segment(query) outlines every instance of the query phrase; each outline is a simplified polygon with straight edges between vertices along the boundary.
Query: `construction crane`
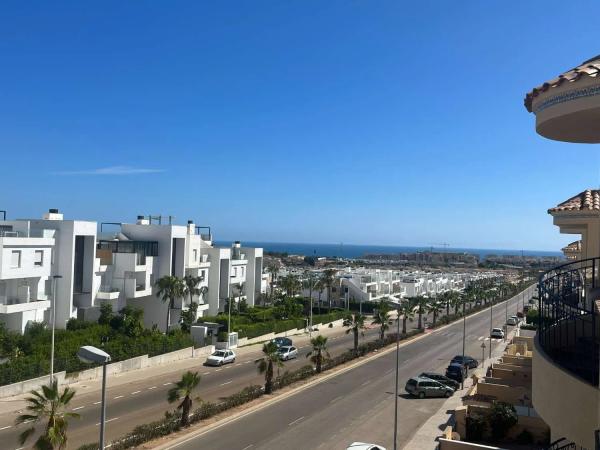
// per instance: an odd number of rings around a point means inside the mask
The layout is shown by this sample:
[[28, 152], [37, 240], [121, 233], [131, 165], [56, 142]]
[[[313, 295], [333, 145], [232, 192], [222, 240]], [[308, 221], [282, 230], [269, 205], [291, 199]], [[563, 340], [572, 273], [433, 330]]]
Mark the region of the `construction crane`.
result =
[[449, 244], [445, 242], [443, 243], [432, 243], [430, 244], [431, 248], [431, 252], [433, 252], [434, 247], [432, 246], [440, 246], [444, 248], [444, 251], [447, 251]]

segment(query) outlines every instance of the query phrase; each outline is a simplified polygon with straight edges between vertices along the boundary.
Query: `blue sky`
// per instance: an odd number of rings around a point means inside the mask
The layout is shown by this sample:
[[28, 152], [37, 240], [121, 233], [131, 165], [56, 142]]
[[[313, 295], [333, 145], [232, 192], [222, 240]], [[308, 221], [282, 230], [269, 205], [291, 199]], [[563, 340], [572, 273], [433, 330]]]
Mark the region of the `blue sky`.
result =
[[137, 214], [172, 214], [183, 224], [188, 218], [212, 226], [218, 239], [418, 245], [446, 242], [455, 247], [556, 250], [574, 237], [559, 234], [546, 209], [586, 188], [598, 186], [600, 160], [595, 147], [547, 141], [534, 133], [534, 117], [523, 108], [523, 95], [533, 87], [599, 53], [596, 30], [588, 21], [600, 13], [598, 2], [400, 1], [58, 2], [3, 2], [0, 18], [0, 143], [3, 178], [0, 209], [7, 209], [10, 217], [38, 217], [49, 207], [59, 207], [67, 217], [106, 221], [132, 221]]

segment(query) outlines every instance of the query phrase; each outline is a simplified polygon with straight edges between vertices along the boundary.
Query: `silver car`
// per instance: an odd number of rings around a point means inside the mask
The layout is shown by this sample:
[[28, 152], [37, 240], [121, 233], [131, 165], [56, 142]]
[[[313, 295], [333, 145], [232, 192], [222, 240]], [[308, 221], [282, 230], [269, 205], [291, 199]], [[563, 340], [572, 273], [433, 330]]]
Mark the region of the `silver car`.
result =
[[206, 365], [215, 366], [221, 366], [228, 363], [234, 363], [236, 357], [235, 353], [231, 350], [217, 350], [210, 355], [207, 359], [205, 363]]
[[278, 349], [278, 352], [280, 356], [281, 360], [286, 361], [295, 358], [297, 358], [298, 354], [298, 350], [293, 346], [283, 346]]

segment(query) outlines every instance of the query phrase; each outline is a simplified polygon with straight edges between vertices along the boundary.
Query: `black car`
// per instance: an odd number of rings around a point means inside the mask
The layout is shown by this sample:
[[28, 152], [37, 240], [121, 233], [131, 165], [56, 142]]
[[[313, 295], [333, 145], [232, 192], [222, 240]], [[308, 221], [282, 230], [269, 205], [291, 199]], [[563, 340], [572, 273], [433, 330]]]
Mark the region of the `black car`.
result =
[[462, 382], [467, 376], [467, 370], [464, 366], [457, 362], [453, 362], [447, 367], [445, 376], [449, 378], [458, 382]]
[[429, 378], [443, 384], [456, 390], [459, 388], [460, 384], [459, 382], [441, 374], [430, 372], [424, 372], [419, 375], [419, 377]]
[[273, 339], [272, 338], [271, 342], [275, 343], [278, 348], [282, 347], [291, 346], [292, 346], [292, 340], [288, 338], [284, 337], [278, 337]]
[[477, 368], [478, 366], [478, 361], [472, 357], [468, 356], [467, 356], [458, 355], [453, 358], [451, 362], [453, 363], [457, 363], [466, 365], [469, 369]]

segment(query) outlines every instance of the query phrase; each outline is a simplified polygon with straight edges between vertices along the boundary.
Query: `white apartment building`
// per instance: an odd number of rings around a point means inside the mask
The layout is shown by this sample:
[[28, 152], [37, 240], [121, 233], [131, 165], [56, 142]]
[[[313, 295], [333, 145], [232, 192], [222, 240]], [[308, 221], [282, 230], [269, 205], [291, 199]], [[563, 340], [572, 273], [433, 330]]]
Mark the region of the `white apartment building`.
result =
[[[54, 208], [40, 220], [0, 220], [0, 319], [9, 329], [23, 332], [29, 322], [49, 322], [54, 276], [56, 284], [56, 326], [63, 329], [70, 318], [97, 320], [101, 303], [109, 302], [115, 312], [128, 305], [143, 309], [145, 326], [157, 325], [159, 329], [165, 330], [168, 304], [157, 297], [155, 282], [164, 275], [200, 277], [197, 288], [203, 290], [193, 300], [199, 304], [197, 318], [209, 312], [215, 313], [224, 309], [224, 300], [234, 293], [233, 286], [241, 286], [241, 292], [236, 292], [238, 299], [244, 298], [251, 306], [263, 287], [262, 262], [262, 249], [244, 248], [237, 242], [230, 248], [214, 248], [209, 228], [206, 234], [190, 220], [186, 225], [163, 224], [159, 218], [139, 216], [135, 224], [111, 223], [119, 229], [109, 235], [99, 231], [96, 222], [67, 220]], [[177, 300], [171, 313], [170, 327], [178, 324], [181, 312], [189, 307], [190, 299], [186, 297]]]

